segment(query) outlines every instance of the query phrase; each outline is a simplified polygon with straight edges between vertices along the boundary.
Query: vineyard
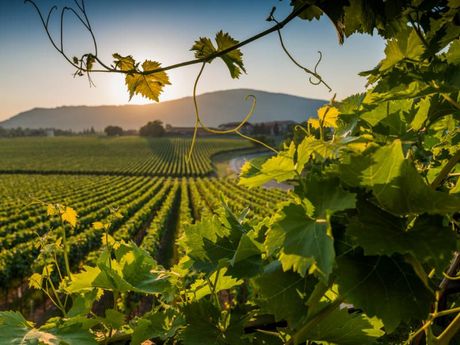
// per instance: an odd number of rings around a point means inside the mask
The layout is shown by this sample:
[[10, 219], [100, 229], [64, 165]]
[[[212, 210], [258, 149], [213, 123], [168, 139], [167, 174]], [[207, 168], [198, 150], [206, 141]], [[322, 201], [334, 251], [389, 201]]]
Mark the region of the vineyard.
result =
[[[268, 28], [240, 41], [222, 30], [210, 37], [198, 36], [190, 45], [194, 60], [160, 64], [161, 54], [141, 62], [136, 56], [113, 53], [111, 59], [98, 54], [97, 41], [83, 0], [60, 10], [60, 37], [50, 27], [56, 6], [45, 12], [33, 0], [26, 0], [36, 11], [53, 48], [75, 69], [75, 75], [90, 78], [98, 72], [123, 75], [129, 96], [139, 95], [156, 102], [170, 84], [169, 71], [192, 65], [201, 66], [192, 85], [196, 128], [190, 139], [83, 138], [79, 146], [76, 139], [24, 139], [1, 142], [0, 149], [0, 266], [1, 306], [9, 311], [0, 311], [0, 345], [138, 345], [161, 344], [194, 345], [460, 345], [460, 2], [456, 0], [427, 1], [293, 0], [284, 4], [290, 13], [282, 19], [276, 7], [267, 8]], [[201, 78], [215, 61], [224, 62], [226, 70], [234, 80], [247, 72], [242, 48], [273, 33], [288, 61], [305, 74], [309, 83], [330, 91], [330, 101], [286, 134], [286, 141], [276, 146], [245, 134], [241, 131], [255, 110], [257, 99], [252, 95], [252, 107], [242, 121], [226, 131], [205, 128], [197, 95]], [[336, 100], [336, 81], [322, 79], [322, 51], [315, 65], [303, 66], [297, 45], [290, 46], [290, 32], [283, 29], [293, 20], [309, 22], [322, 18], [334, 27], [340, 45], [356, 34], [378, 35], [387, 42], [381, 62], [359, 74], [367, 79], [364, 91]], [[212, 157], [219, 152], [248, 148], [248, 142], [225, 139], [194, 140], [200, 127], [209, 133], [237, 135], [272, 151], [243, 164], [237, 180], [214, 177]], [[69, 56], [63, 33], [65, 13], [74, 14], [95, 45], [82, 56]], [[264, 188], [274, 181], [293, 189], [288, 193]], [[283, 63], [271, 51], [267, 55], [280, 69]], [[196, 143], [190, 162], [185, 153]], [[349, 69], [345, 63], [333, 69]]]
[[[247, 188], [237, 185], [236, 180], [205, 177], [214, 173], [212, 155], [223, 152], [237, 152], [252, 147], [247, 141], [227, 138], [210, 138], [200, 139], [195, 146], [190, 163], [185, 161], [190, 147], [190, 139], [174, 138], [153, 138], [125, 137], [117, 138], [93, 137], [19, 138], [2, 140], [0, 147], [0, 196], [0, 287], [3, 291], [3, 308], [18, 301], [18, 296], [12, 297], [10, 293], [14, 288], [24, 286], [24, 281], [34, 272], [46, 266], [47, 261], [39, 255], [41, 249], [37, 242], [53, 243], [60, 238], [62, 229], [67, 233], [70, 252], [70, 265], [74, 270], [97, 259], [102, 243], [102, 235], [107, 230], [117, 240], [133, 241], [167, 267], [179, 259], [175, 243], [187, 225], [212, 215], [222, 206], [222, 197], [233, 211], [240, 212], [249, 207], [248, 218], [256, 220], [268, 216], [279, 200], [286, 200], [286, 194], [282, 191], [259, 189], [247, 196]], [[71, 206], [78, 214], [77, 226], [72, 228], [61, 223], [58, 216], [50, 217], [47, 210], [49, 204]], [[109, 230], [93, 225], [96, 224], [108, 224]]]
[[217, 153], [239, 149], [246, 149], [252, 147], [249, 141], [224, 138], [202, 138], [198, 141], [189, 164], [185, 163], [191, 140], [179, 138], [148, 138], [132, 137], [110, 138], [81, 137], [77, 138], [55, 137], [57, 138], [26, 138], [4, 139], [0, 140], [0, 172], [7, 173], [20, 172], [24, 173], [91, 174], [105, 174], [135, 176], [207, 176], [213, 172], [211, 157]]

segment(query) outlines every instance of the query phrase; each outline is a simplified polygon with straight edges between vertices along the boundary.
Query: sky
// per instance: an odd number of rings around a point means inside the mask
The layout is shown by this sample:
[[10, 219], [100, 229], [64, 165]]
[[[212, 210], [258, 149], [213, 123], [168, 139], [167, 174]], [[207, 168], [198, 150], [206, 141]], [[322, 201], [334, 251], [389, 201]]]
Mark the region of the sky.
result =
[[[202, 36], [212, 37], [220, 30], [224, 30], [237, 40], [241, 41], [268, 28], [273, 24], [265, 21], [273, 5], [277, 7], [275, 15], [281, 21], [291, 10], [288, 0], [174, 0], [85, 0], [86, 9], [98, 42], [100, 58], [110, 64], [112, 54], [131, 55], [140, 62], [146, 59], [155, 60], [167, 65], [193, 59], [193, 54], [190, 49], [196, 39]], [[276, 32], [242, 48], [244, 62], [247, 72], [238, 79], [232, 80], [224, 64], [219, 58], [206, 68], [198, 87], [198, 93], [237, 88], [250, 88], [329, 100], [336, 92], [338, 100], [364, 90], [366, 80], [356, 74], [375, 66], [383, 56], [385, 42], [377, 36], [355, 35], [348, 39], [340, 46], [333, 26], [326, 16], [317, 21], [309, 22], [297, 18], [290, 22], [282, 31], [286, 46], [297, 60], [308, 67], [314, 68], [320, 50], [324, 56], [317, 70], [332, 88], [332, 92], [323, 86], [314, 86], [309, 83], [307, 75], [290, 61], [281, 49]], [[74, 70], [50, 44], [36, 12], [30, 4], [24, 4], [22, 0], [0, 0], [0, 121], [35, 107], [54, 107], [66, 105], [86, 105], [127, 104], [129, 98], [124, 83], [124, 76], [117, 74], [100, 73], [92, 75], [95, 87], [90, 87], [87, 78], [73, 78]], [[69, 14], [65, 17], [64, 34], [64, 45], [70, 57], [93, 51], [89, 33]], [[188, 96], [192, 94], [194, 80], [200, 66], [195, 65], [169, 71], [171, 85], [166, 87], [159, 101]], [[72, 0], [36, 0], [37, 5], [46, 13], [52, 5], [63, 6], [75, 6]], [[56, 13], [51, 19], [52, 34], [59, 40], [59, 17]], [[151, 102], [136, 95], [130, 104], [143, 104]]]

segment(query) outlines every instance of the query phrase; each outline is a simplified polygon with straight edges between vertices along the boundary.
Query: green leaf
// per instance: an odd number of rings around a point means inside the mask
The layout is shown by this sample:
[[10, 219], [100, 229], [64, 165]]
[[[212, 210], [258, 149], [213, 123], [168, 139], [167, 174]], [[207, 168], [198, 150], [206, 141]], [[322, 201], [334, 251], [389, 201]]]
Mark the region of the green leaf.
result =
[[306, 181], [306, 191], [304, 195], [312, 204], [314, 207], [314, 212], [313, 217], [323, 219], [332, 214], [343, 210], [355, 208], [356, 200], [356, 194], [346, 191], [341, 187], [339, 179], [334, 178], [328, 179], [311, 178]]
[[431, 105], [431, 97], [426, 97], [419, 101], [417, 113], [411, 123], [411, 125], [412, 129], [416, 131], [420, 130], [427, 119]]
[[428, 316], [433, 298], [433, 294], [420, 279], [410, 266], [398, 258], [385, 256], [365, 256], [357, 254], [352, 256], [337, 257], [338, 269], [338, 275], [337, 279], [340, 294], [345, 297], [347, 302], [353, 304], [355, 308], [360, 308], [369, 316], [376, 316], [382, 320], [388, 333], [393, 332], [400, 323], [411, 319], [422, 320]]
[[[242, 72], [242, 71], [246, 73], [243, 63], [242, 57], [243, 55], [240, 49], [235, 49], [226, 54], [221, 57], [227, 66], [230, 72], [232, 78], [238, 78]], [[222, 51], [235, 45], [239, 43], [239, 42], [231, 37], [228, 33], [224, 33], [220, 30], [215, 37], [218, 49], [218, 51]]]
[[57, 344], [62, 345], [98, 345], [98, 343], [95, 339], [95, 336], [87, 330], [83, 329], [81, 325], [77, 324], [73, 324], [67, 325], [66, 323], [58, 328], [50, 329], [47, 331], [55, 335], [59, 341]]
[[[226, 268], [222, 268], [215, 272], [209, 276], [208, 280], [199, 279], [194, 282], [190, 287], [190, 292], [188, 293], [188, 297], [194, 300], [198, 300], [214, 292], [217, 293], [224, 290], [228, 290], [243, 283], [242, 280], [235, 279], [227, 275], [226, 276], [227, 270]], [[209, 281], [214, 285], [212, 290], [208, 282]]]
[[262, 252], [262, 245], [249, 235], [247, 234], [243, 234], [239, 242], [238, 246], [234, 255], [231, 261], [231, 264], [234, 265], [247, 259], [254, 256], [260, 256]]
[[449, 49], [446, 54], [446, 59], [449, 64], [458, 65], [460, 65], [460, 38], [453, 41], [450, 46]]
[[139, 94], [149, 99], [159, 102], [159, 97], [165, 85], [170, 85], [169, 78], [165, 71], [158, 72], [149, 74], [144, 73], [150, 71], [160, 68], [161, 64], [155, 61], [145, 60], [143, 64], [142, 63], [143, 72], [134, 73], [126, 75], [125, 80], [130, 96], [130, 100], [135, 94]]
[[194, 44], [191, 49], [191, 50], [195, 52], [195, 57], [199, 59], [208, 57], [209, 56], [217, 52], [210, 38], [204, 37], [200, 37]]
[[0, 330], [2, 341], [5, 344], [19, 345], [23, 343], [22, 339], [26, 338], [28, 333], [33, 329], [33, 324], [29, 322], [23, 317], [21, 313], [17, 312], [9, 311], [0, 312]]
[[292, 258], [288, 255], [296, 255], [300, 257], [314, 260], [316, 267], [326, 280], [333, 269], [335, 258], [334, 242], [332, 238], [328, 233], [329, 223], [325, 220], [315, 220], [309, 217], [304, 207], [300, 205], [291, 204], [283, 208], [284, 218], [276, 223], [274, 226], [278, 227], [284, 232], [284, 245], [283, 250], [288, 256], [280, 258], [281, 261], [287, 260], [291, 261], [285, 265], [292, 265]]
[[122, 329], [120, 328], [124, 325], [125, 319], [125, 315], [122, 313], [114, 309], [106, 309], [105, 312], [105, 316], [104, 323], [114, 329]]
[[[322, 14], [323, 13], [319, 7], [312, 5], [311, 5], [301, 12], [298, 17], [307, 20], [319, 19]], [[305, 4], [305, 0], [292, 0], [290, 5], [294, 7], [293, 11], [294, 10], [295, 11]]]
[[347, 228], [347, 232], [363, 248], [366, 255], [385, 255], [390, 256], [394, 254], [408, 254], [412, 255], [419, 261], [430, 265], [429, 267], [435, 267], [438, 273], [441, 273], [449, 263], [456, 248], [456, 242], [455, 233], [450, 229], [442, 225], [442, 217], [419, 217], [409, 230], [406, 229], [407, 225], [405, 220], [394, 216], [375, 206], [361, 201], [357, 206], [358, 216], [352, 219]]
[[97, 267], [84, 266], [84, 270], [80, 273], [73, 275], [71, 283], [65, 289], [71, 293], [90, 291], [94, 288], [98, 288], [110, 290], [117, 290], [121, 292], [126, 292], [130, 291], [150, 294], [161, 293], [168, 289], [170, 285], [166, 275], [159, 273], [152, 273], [157, 267], [155, 262], [146, 251], [142, 250], [133, 243], [129, 245], [121, 243], [115, 251], [116, 259], [112, 259], [103, 253], [97, 263]]
[[263, 274], [259, 277], [251, 281], [255, 290], [257, 301], [260, 306], [262, 312], [266, 312], [274, 315], [276, 321], [286, 320], [293, 328], [307, 312], [306, 301], [303, 296], [313, 289], [316, 282], [311, 278], [301, 278], [298, 274], [291, 272], [284, 272], [281, 266], [278, 262], [274, 261], [267, 266]]
[[270, 158], [263, 163], [260, 168], [260, 172], [258, 174], [247, 176], [241, 176], [238, 184], [250, 187], [260, 186], [272, 180], [276, 180], [278, 182], [282, 182], [293, 178], [297, 175], [296, 170], [296, 166], [294, 162], [294, 157], [296, 150], [295, 144], [291, 142], [290, 146], [275, 156]]
[[141, 345], [146, 340], [156, 338], [163, 340], [171, 338], [175, 335], [179, 328], [183, 326], [185, 322], [184, 318], [180, 315], [177, 315], [171, 310], [163, 312], [157, 311], [158, 312], [153, 311], [144, 315], [136, 321], [136, 323], [134, 327], [130, 345]]
[[460, 208], [460, 199], [443, 192], [434, 191], [424, 181], [410, 161], [404, 158], [401, 140], [395, 140], [394, 142], [364, 155], [348, 157], [340, 167], [341, 178], [344, 182], [352, 186], [364, 186], [372, 189], [375, 196], [384, 209], [398, 215], [417, 214], [426, 212], [432, 214], [443, 214], [455, 212]]
[[244, 331], [243, 326], [246, 319], [245, 315], [240, 315], [235, 312], [225, 316], [226, 322], [222, 322], [223, 315], [212, 303], [204, 299], [198, 302], [190, 303], [184, 308], [184, 312], [187, 322], [187, 326], [181, 336], [183, 345], [200, 345], [204, 344], [215, 345], [240, 344], [248, 344], [243, 339]]
[[407, 27], [405, 30], [401, 30], [395, 38], [388, 41], [385, 50], [385, 58], [381, 61], [380, 66], [380, 71], [384, 71], [389, 69], [404, 59], [417, 60], [425, 52], [424, 46], [417, 34], [414, 28]]
[[97, 345], [93, 335], [86, 330], [82, 329], [79, 325], [69, 325], [63, 324], [58, 328], [50, 328], [46, 324], [40, 329], [34, 328], [33, 324], [29, 322], [18, 312], [0, 312], [0, 323], [1, 343], [7, 345], [27, 345], [31, 344], [58, 345]]
[[[196, 269], [209, 273], [215, 271], [219, 266], [221, 260], [228, 262], [232, 259], [235, 254], [242, 232], [238, 234], [238, 230], [224, 226], [217, 216], [213, 216], [195, 224], [187, 226], [185, 229], [183, 242], [188, 256], [193, 260], [193, 264]], [[230, 232], [234, 232], [233, 239]]]
[[[206, 59], [211, 55], [225, 50], [238, 44], [239, 42], [231, 37], [228, 33], [224, 33], [223, 31], [219, 31], [216, 35], [215, 40], [217, 45], [217, 49], [209, 38], [202, 37], [197, 40], [192, 47], [191, 50], [195, 52], [195, 57], [199, 59]], [[220, 57], [228, 67], [232, 78], [239, 78], [242, 72], [246, 72], [242, 58], [243, 55], [240, 49], [234, 49]], [[211, 58], [206, 62], [212, 62]]]
[[80, 293], [72, 295], [72, 308], [68, 311], [67, 315], [70, 317], [77, 317], [80, 315], [87, 315], [91, 310], [94, 303], [99, 300], [100, 294], [97, 289], [94, 289], [84, 293]]
[[[295, 339], [301, 343], [307, 340], [318, 342], [321, 341], [334, 344], [347, 345], [367, 345], [374, 344], [376, 340], [385, 333], [381, 330], [383, 325], [377, 318], [368, 318], [365, 314], [359, 313], [351, 313], [345, 308], [342, 309], [338, 308], [323, 318], [313, 327], [300, 339]], [[323, 302], [318, 305], [322, 308], [327, 307], [326, 303]]]

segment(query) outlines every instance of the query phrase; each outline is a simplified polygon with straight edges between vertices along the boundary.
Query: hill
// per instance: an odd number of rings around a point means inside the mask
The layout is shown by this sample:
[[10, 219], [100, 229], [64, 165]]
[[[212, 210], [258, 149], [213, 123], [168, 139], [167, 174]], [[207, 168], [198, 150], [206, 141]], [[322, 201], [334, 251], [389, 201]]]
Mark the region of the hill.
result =
[[[99, 106], [67, 106], [55, 108], [36, 108], [16, 115], [7, 120], [0, 123], [0, 127], [9, 128], [21, 127], [26, 128], [47, 128], [68, 129], [79, 131], [93, 127], [97, 130], [101, 130], [108, 125], [117, 125], [127, 129], [137, 129], [149, 121], [156, 119], [162, 120], [166, 124], [170, 124], [174, 126], [194, 126], [194, 112], [192, 96], [153, 104], [141, 105]], [[200, 107], [203, 119], [208, 126], [216, 126], [222, 123], [241, 120], [250, 109], [251, 102], [243, 99], [250, 94], [257, 96], [257, 107], [251, 122], [262, 122], [278, 120], [291, 120], [299, 122], [316, 113], [316, 109], [327, 101], [305, 98], [284, 94], [247, 89], [235, 89], [206, 93], [198, 96], [198, 103]]]

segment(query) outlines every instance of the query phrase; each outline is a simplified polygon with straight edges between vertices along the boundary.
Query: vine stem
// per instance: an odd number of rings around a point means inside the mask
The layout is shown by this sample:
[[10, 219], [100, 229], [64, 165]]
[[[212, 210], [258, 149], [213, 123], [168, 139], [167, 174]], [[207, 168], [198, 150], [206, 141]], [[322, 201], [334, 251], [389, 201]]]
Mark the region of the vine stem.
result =
[[64, 255], [64, 260], [65, 264], [66, 272], [69, 278], [71, 278], [71, 273], [68, 255], [68, 245], [66, 235], [65, 225], [64, 227], [63, 225], [62, 230], [63, 245]]
[[441, 94], [444, 99], [455, 107], [459, 110], [460, 110], [460, 104], [452, 98], [447, 94]]
[[452, 321], [448, 326], [437, 338], [437, 345], [449, 345], [452, 338], [456, 335], [459, 330], [460, 332], [460, 312]]
[[[71, 58], [56, 44], [48, 28], [50, 14], [53, 11], [51, 10], [46, 21], [39, 8], [33, 0], [26, 0], [23, 2], [32, 4], [35, 8], [39, 15], [43, 26], [47, 34], [49, 39], [56, 50], [61, 53], [68, 62], [79, 71], [86, 72], [112, 72], [126, 74], [139, 74], [148, 75], [160, 72], [196, 64], [209, 62], [215, 58], [223, 56], [252, 42], [283, 28], [287, 24], [299, 15], [311, 5], [307, 2], [295, 10], [294, 10], [283, 20], [270, 28], [250, 37], [247, 39], [220, 51], [218, 51], [205, 57], [182, 62], [175, 64], [146, 71], [138, 71], [137, 69], [129, 70], [121, 70], [110, 67], [106, 64], [95, 54], [95, 60], [105, 69], [98, 69], [90, 70], [73, 62]], [[81, 17], [77, 16], [78, 19], [83, 22], [85, 27], [93, 36], [93, 32], [91, 26], [84, 23]], [[87, 19], [84, 5], [80, 8]], [[71, 10], [68, 7], [67, 10]]]
[[460, 160], [460, 150], [458, 150], [450, 159], [447, 163], [442, 169], [441, 171], [436, 177], [431, 184], [431, 188], [435, 189], [439, 187], [441, 184], [448, 176], [451, 171]]

